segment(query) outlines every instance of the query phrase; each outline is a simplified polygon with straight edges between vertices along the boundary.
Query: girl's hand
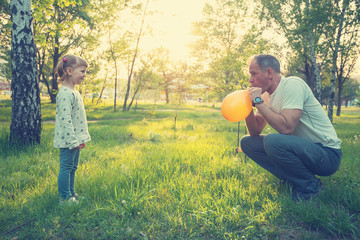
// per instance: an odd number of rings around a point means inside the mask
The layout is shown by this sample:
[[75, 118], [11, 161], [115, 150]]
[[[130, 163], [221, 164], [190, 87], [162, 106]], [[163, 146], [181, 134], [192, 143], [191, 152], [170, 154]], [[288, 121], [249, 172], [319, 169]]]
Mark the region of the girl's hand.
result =
[[76, 150], [80, 148], [80, 145], [76, 147], [69, 150]]
[[71, 150], [83, 149], [84, 148], [86, 144], [84, 143], [72, 149]]

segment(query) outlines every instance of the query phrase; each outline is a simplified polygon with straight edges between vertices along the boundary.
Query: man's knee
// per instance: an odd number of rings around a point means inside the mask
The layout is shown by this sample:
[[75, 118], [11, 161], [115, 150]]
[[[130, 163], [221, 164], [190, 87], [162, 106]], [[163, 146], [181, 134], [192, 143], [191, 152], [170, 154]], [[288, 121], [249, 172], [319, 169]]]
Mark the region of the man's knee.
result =
[[242, 136], [240, 143], [241, 148], [244, 153], [249, 156], [249, 154], [253, 153], [254, 152], [262, 152], [264, 151], [263, 144], [263, 136], [251, 136], [247, 135], [243, 137]]
[[288, 140], [286, 139], [287, 135], [272, 133], [274, 134], [270, 134], [264, 137], [264, 147], [265, 151], [269, 154], [274, 154], [275, 152], [283, 150], [284, 148], [287, 144]]
[[240, 143], [241, 151], [247, 156], [251, 158], [251, 155], [252, 157], [255, 151], [254, 140], [253, 138], [255, 138], [248, 135], [241, 137]]
[[247, 136], [243, 136], [240, 140], [240, 144], [247, 144], [247, 142], [250, 136], [246, 135]]

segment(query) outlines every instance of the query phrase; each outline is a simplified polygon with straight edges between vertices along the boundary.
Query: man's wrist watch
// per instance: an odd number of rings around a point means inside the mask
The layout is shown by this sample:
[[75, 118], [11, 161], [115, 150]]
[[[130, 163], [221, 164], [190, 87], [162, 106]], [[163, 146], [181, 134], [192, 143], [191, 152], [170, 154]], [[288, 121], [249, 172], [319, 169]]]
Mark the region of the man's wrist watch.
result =
[[263, 99], [260, 97], [255, 97], [254, 101], [252, 103], [253, 107], [255, 107], [255, 105], [263, 102]]

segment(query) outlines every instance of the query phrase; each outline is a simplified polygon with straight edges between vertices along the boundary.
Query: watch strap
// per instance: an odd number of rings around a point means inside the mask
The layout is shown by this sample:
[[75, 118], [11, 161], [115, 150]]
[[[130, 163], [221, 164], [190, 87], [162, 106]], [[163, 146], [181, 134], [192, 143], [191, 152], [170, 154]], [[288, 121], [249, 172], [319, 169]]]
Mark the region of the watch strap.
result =
[[260, 97], [256, 97], [252, 103], [252, 106], [255, 107], [255, 105], [263, 102], [263, 99]]

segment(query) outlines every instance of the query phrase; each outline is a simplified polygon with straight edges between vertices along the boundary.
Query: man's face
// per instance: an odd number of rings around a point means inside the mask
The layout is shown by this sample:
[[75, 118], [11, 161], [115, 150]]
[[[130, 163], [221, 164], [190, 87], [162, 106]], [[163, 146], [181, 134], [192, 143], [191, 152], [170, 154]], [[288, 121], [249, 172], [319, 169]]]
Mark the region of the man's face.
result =
[[268, 89], [270, 86], [270, 82], [268, 78], [268, 73], [267, 71], [263, 72], [256, 60], [253, 60], [250, 65], [249, 68], [249, 72], [251, 76], [250, 75], [249, 83], [251, 83], [251, 87], [257, 87], [262, 88], [262, 93], [263, 93], [268, 90]]

